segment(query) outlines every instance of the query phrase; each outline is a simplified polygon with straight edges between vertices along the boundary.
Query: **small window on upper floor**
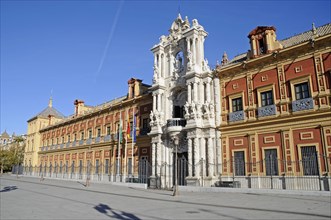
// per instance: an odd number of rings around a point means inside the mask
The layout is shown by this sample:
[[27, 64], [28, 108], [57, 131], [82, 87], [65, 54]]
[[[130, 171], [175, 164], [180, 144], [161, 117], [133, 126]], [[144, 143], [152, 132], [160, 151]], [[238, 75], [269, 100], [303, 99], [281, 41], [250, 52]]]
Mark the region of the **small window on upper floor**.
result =
[[84, 140], [84, 132], [81, 132], [81, 140]]
[[262, 92], [261, 93], [261, 105], [262, 107], [272, 105], [274, 104], [272, 92], [272, 90], [268, 90], [270, 91]]
[[100, 137], [101, 135], [101, 128], [98, 128], [97, 131], [97, 137]]
[[107, 135], [110, 135], [111, 133], [111, 127], [109, 126], [108, 125], [106, 129]]
[[309, 87], [308, 82], [303, 82], [305, 83], [302, 83], [294, 85], [295, 91], [295, 96], [296, 100], [302, 100], [300, 99], [310, 98]]
[[242, 97], [237, 98], [233, 99], [232, 100], [232, 112], [242, 111], [243, 109]]
[[264, 54], [266, 53], [265, 49], [264, 42], [263, 38], [258, 40], [259, 51], [259, 55]]
[[92, 137], [92, 130], [89, 130], [89, 135], [88, 136], [90, 140]]

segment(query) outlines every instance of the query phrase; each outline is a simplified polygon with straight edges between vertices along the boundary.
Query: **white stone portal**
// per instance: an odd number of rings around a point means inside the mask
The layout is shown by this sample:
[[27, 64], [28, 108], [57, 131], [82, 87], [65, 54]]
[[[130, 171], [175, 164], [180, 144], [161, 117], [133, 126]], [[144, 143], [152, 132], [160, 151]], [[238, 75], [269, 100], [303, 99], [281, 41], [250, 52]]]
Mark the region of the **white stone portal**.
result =
[[[208, 34], [195, 18], [190, 26], [187, 16], [184, 21], [179, 15], [172, 24], [168, 36], [161, 36], [160, 42], [151, 49], [154, 55], [154, 68], [153, 83], [151, 89], [153, 96], [153, 109], [150, 115], [151, 132], [149, 134], [152, 140], [152, 175], [150, 178], [150, 188], [172, 188], [175, 182], [174, 173], [176, 164], [174, 159], [175, 152], [177, 152], [178, 160], [178, 181], [179, 185], [186, 185], [205, 186], [207, 179], [209, 184], [217, 181], [218, 175], [218, 168], [217, 164], [221, 162], [217, 152], [220, 152], [219, 133], [216, 129], [217, 122], [220, 116], [219, 112], [220, 108], [217, 95], [220, 93], [214, 89], [219, 88], [217, 78], [213, 77], [212, 73], [207, 60], [204, 56], [204, 41]], [[174, 136], [179, 139], [179, 143], [177, 147], [173, 143]]]

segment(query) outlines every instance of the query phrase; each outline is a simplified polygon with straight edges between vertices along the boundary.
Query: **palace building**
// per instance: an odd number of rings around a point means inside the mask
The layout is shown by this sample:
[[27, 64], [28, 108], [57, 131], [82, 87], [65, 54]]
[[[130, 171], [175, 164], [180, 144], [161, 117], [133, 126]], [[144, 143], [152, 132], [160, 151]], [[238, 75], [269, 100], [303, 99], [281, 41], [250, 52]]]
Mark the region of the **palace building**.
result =
[[146, 135], [149, 131], [149, 113], [152, 107], [151, 96], [148, 90], [150, 86], [142, 83], [142, 80], [131, 78], [128, 82], [128, 94], [124, 96], [110, 101], [94, 107], [85, 105], [84, 101], [75, 99], [74, 104], [75, 110], [74, 114], [68, 117], [63, 117], [53, 122], [52, 119], [57, 111], [50, 111], [51, 105], [47, 109], [49, 120], [47, 126], [43, 127], [39, 130], [40, 140], [38, 155], [38, 163], [36, 167], [32, 167], [26, 162], [26, 172], [58, 178], [85, 179], [89, 174], [92, 180], [123, 181], [128, 178], [136, 176], [138, 172], [145, 175], [146, 169], [139, 170], [138, 163], [139, 160], [148, 161], [150, 152], [150, 138]]
[[250, 45], [248, 51], [230, 60], [224, 52], [221, 64], [217, 64], [215, 69], [210, 68], [204, 54], [204, 43], [208, 34], [195, 18], [190, 22], [179, 15], [173, 22], [167, 35], [162, 35], [159, 42], [151, 48], [154, 58], [153, 85], [143, 84], [141, 80], [132, 78], [128, 81], [128, 94], [97, 106], [88, 106], [81, 100], [74, 100], [75, 110], [73, 115], [65, 117], [52, 107], [52, 99], [46, 109], [28, 121], [27, 145], [24, 162], [26, 174], [47, 176], [57, 178], [85, 179], [89, 176], [95, 181], [125, 182], [130, 181], [148, 184], [152, 188], [170, 189], [174, 186], [219, 186], [251, 188], [330, 190], [331, 180], [331, 23], [307, 31], [283, 40], [278, 40], [276, 36], [276, 28], [272, 26], [258, 26], [248, 34]]
[[168, 36], [160, 36], [160, 42], [151, 49], [154, 55], [154, 69], [153, 84], [151, 88], [153, 99], [153, 109], [150, 116], [151, 120], [151, 130], [149, 134], [152, 139], [152, 160], [151, 187], [170, 188], [175, 184], [177, 170], [177, 185], [210, 186], [216, 180], [218, 169], [217, 164], [220, 160], [217, 147], [220, 139], [220, 133], [216, 128], [220, 117], [218, 93], [219, 89], [218, 78], [212, 78], [212, 72], [204, 55], [204, 43], [207, 33], [197, 20], [193, 19], [191, 25], [187, 17], [183, 20], [180, 15], [172, 24]]
[[[217, 125], [221, 135], [221, 147], [222, 167], [221, 174], [223, 179], [237, 179], [242, 187], [287, 188], [292, 184], [297, 188], [303, 188], [304, 178], [298, 179], [292, 179], [284, 177], [302, 176], [307, 179], [316, 176], [330, 177], [331, 171], [331, 98], [330, 92], [331, 52], [331, 23], [317, 28], [313, 25], [313, 29], [283, 40], [276, 40], [276, 27], [260, 26], [249, 32], [250, 50], [246, 53], [240, 55], [229, 61], [225, 52], [221, 65], [218, 65], [214, 71], [220, 82], [221, 123]], [[310, 187], [320, 188], [318, 178], [314, 178], [309, 182]], [[283, 177], [270, 180], [269, 176]], [[324, 186], [328, 187], [327, 178]], [[267, 178], [253, 178], [263, 176]]]

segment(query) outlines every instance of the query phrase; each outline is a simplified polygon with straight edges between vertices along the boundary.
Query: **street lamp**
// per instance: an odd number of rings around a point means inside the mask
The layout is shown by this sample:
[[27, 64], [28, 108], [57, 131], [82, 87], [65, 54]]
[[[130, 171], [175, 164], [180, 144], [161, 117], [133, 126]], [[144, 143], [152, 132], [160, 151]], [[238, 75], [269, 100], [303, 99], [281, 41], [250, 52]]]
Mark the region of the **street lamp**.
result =
[[177, 196], [179, 195], [178, 186], [178, 161], [177, 156], [178, 158], [177, 153], [178, 149], [179, 141], [178, 137], [176, 137], [172, 140], [174, 141], [175, 153], [175, 184], [173, 194], [173, 196]]

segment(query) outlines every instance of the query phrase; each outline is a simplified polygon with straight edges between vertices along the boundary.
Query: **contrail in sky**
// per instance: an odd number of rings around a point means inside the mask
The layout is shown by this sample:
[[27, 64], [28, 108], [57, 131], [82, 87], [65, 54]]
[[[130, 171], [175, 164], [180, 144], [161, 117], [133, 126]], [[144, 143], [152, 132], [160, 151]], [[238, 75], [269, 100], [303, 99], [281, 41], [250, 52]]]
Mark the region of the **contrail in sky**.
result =
[[108, 40], [104, 49], [103, 54], [100, 61], [97, 72], [96, 71], [95, 78], [95, 82], [98, 75], [99, 75], [104, 63], [104, 61], [106, 57], [111, 41], [113, 36], [113, 34], [116, 28], [118, 20], [122, 7], [124, 3], [124, 0], [121, 0], [118, 8], [116, 12], [115, 18], [112, 25], [108, 39]]

